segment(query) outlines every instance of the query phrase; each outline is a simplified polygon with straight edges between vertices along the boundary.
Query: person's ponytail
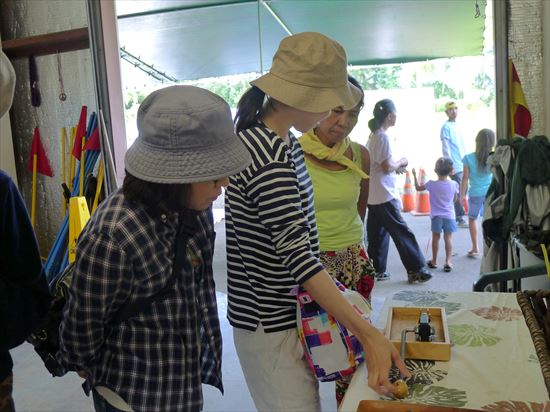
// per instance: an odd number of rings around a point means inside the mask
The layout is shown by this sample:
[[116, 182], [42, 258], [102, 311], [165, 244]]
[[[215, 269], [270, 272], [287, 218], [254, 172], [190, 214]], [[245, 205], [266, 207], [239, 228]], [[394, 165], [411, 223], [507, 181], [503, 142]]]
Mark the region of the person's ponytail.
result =
[[373, 118], [367, 123], [372, 133], [380, 128], [390, 113], [394, 113], [396, 110], [395, 106], [392, 100], [388, 99], [383, 99], [376, 103], [373, 110]]
[[238, 133], [251, 127], [256, 124], [263, 114], [264, 108], [265, 93], [256, 86], [252, 86], [241, 97], [237, 105], [237, 112], [235, 118], [235, 124], [236, 132]]
[[380, 122], [375, 118], [369, 119], [368, 126], [371, 131], [371, 132], [375, 132], [376, 130], [380, 128]]

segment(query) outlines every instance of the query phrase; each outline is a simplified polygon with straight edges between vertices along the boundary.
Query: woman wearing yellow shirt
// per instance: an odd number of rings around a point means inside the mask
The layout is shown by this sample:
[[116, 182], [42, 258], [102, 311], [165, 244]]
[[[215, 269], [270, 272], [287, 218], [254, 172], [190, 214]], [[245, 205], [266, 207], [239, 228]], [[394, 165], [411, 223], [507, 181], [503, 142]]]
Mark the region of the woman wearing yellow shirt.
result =
[[[368, 174], [370, 166], [370, 158], [367, 149], [363, 146], [350, 140], [348, 136], [356, 124], [364, 102], [363, 97], [357, 106], [347, 111], [340, 107], [333, 108], [330, 114], [314, 128], [300, 138], [300, 143], [305, 154], [305, 163], [313, 184], [315, 213], [319, 236], [321, 252], [320, 256], [321, 262], [330, 275], [352, 290], [357, 290], [369, 301], [374, 284], [375, 270], [363, 244], [363, 232], [368, 196]], [[336, 382], [336, 398], [339, 405], [349, 384], [349, 380]], [[349, 76], [349, 81], [362, 90], [357, 80]]]

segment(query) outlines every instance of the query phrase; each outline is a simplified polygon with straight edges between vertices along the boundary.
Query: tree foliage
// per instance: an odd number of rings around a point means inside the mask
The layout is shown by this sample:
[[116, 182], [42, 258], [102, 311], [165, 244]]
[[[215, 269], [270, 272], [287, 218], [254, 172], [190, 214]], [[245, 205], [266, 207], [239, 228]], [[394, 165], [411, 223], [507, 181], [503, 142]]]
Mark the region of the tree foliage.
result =
[[480, 71], [475, 77], [473, 83], [474, 88], [480, 91], [479, 99], [487, 106], [491, 105], [495, 98], [495, 86], [493, 78], [488, 75], [485, 71]]
[[[473, 107], [481, 105], [490, 106], [495, 100], [495, 87], [492, 75], [493, 69], [485, 60], [461, 63], [459, 59], [443, 59], [434, 61], [413, 63], [370, 66], [358, 66], [350, 67], [349, 73], [354, 76], [365, 90], [389, 90], [405, 88], [430, 87], [434, 89], [434, 97], [438, 105], [447, 100], [472, 100], [465, 103]], [[236, 108], [240, 98], [250, 86], [250, 81], [258, 77], [258, 73], [247, 74], [204, 79], [192, 81], [187, 81], [183, 83], [193, 85], [207, 89], [223, 98], [232, 108]], [[126, 91], [125, 109], [133, 113], [148, 93], [140, 90]], [[468, 70], [468, 74], [463, 73]]]
[[125, 109], [128, 110], [132, 109], [133, 105], [139, 106], [145, 98], [146, 96], [145, 92], [144, 92], [140, 90], [127, 90], [126, 92], [125, 105]]
[[378, 66], [366, 67], [350, 68], [349, 73], [356, 78], [361, 85], [366, 90], [376, 90], [381, 89], [388, 90], [400, 88], [400, 77], [402, 65], [389, 65], [385, 66]]

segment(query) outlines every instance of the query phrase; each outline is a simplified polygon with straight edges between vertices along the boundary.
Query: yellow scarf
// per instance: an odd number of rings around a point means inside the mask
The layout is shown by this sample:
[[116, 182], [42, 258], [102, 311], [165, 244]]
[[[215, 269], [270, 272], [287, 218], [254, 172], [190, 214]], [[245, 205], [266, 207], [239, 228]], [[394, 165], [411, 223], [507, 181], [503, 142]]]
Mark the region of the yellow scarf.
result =
[[312, 129], [300, 137], [299, 141], [304, 152], [312, 155], [319, 159], [324, 160], [334, 161], [348, 168], [359, 175], [362, 179], [367, 179], [370, 177], [350, 159], [344, 155], [351, 142], [349, 135], [332, 147], [328, 147], [321, 142]]

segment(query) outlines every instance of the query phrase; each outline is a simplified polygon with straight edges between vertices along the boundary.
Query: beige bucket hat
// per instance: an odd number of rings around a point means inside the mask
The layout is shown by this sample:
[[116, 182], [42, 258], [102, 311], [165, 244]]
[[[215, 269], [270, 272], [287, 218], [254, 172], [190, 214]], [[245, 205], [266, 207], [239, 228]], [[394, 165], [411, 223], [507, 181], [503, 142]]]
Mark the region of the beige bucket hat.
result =
[[286, 37], [282, 40], [273, 58], [272, 67], [268, 73], [251, 82], [255, 86], [271, 97], [294, 108], [313, 113], [320, 113], [342, 105], [346, 111], [358, 105], [362, 95], [361, 91], [348, 81], [347, 64], [347, 59], [345, 51], [339, 43], [320, 33], [312, 32], [305, 32]]

